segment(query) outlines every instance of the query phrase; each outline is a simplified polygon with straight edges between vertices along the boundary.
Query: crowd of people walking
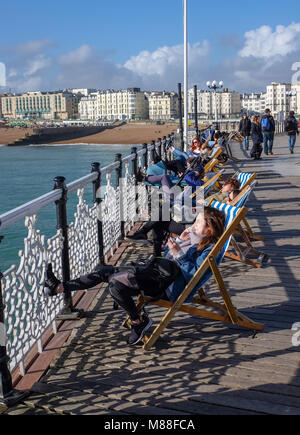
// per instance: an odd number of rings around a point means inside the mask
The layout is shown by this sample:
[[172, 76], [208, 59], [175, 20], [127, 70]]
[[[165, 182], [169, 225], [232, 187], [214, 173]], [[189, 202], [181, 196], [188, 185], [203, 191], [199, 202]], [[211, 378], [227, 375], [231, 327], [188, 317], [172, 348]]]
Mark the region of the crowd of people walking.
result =
[[[261, 160], [262, 151], [265, 156], [274, 155], [273, 150], [275, 127], [275, 121], [271, 113], [270, 109], [267, 108], [262, 116], [254, 114], [250, 120], [246, 113], [243, 114], [239, 124], [239, 131], [244, 138], [244, 146], [246, 151], [248, 151], [250, 139], [252, 139], [252, 147], [250, 151], [250, 157], [256, 160]], [[293, 155], [296, 141], [296, 137], [299, 133], [299, 122], [295, 117], [294, 111], [290, 111], [288, 116], [284, 122], [284, 130], [288, 137], [289, 152]]]

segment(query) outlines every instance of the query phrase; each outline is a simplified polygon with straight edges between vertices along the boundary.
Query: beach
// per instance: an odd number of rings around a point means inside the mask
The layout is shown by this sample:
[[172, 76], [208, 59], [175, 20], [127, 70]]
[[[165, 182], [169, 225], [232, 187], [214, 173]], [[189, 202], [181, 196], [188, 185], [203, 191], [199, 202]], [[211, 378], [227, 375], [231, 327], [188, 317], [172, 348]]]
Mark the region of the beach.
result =
[[[51, 142], [54, 144], [74, 144], [78, 143], [95, 144], [132, 144], [151, 143], [152, 139], [156, 141], [159, 137], [162, 138], [173, 132], [176, 133], [178, 127], [178, 123], [166, 123], [162, 125], [158, 125], [155, 123], [141, 122], [139, 123], [130, 123], [100, 132], [96, 134], [90, 135], [68, 140], [64, 140], [56, 142]], [[6, 145], [13, 142], [18, 139], [23, 137], [27, 134], [33, 134], [33, 129], [29, 128], [26, 129], [15, 127], [14, 128], [4, 129], [0, 129], [0, 145]]]

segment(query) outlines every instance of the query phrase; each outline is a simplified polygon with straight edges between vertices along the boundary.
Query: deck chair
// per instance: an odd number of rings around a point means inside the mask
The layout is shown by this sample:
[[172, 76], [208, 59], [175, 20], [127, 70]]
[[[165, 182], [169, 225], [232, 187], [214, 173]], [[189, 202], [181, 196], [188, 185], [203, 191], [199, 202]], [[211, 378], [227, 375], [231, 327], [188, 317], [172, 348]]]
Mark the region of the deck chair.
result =
[[201, 186], [197, 188], [197, 192], [192, 193], [190, 196], [190, 198], [192, 198], [196, 196], [196, 195], [199, 191], [203, 191], [203, 195], [204, 199], [205, 197], [209, 192], [216, 184], [224, 172], [224, 170], [223, 169], [218, 172], [211, 178], [208, 180]]
[[[234, 307], [218, 266], [222, 261], [226, 252], [235, 229], [247, 212], [247, 207], [239, 208], [215, 201], [210, 205], [222, 211], [226, 214], [226, 223], [225, 230], [223, 234], [212, 250], [210, 254], [203, 262], [193, 277], [179, 296], [175, 302], [160, 300], [154, 301], [147, 297], [141, 295], [138, 299], [138, 308], [140, 309], [147, 303], [167, 308], [167, 313], [164, 315], [159, 324], [155, 329], [150, 337], [144, 337], [144, 349], [149, 350], [154, 344], [178, 310], [179, 311], [206, 318], [229, 323], [245, 327], [254, 330], [261, 331], [264, 329], [264, 325], [253, 321], [241, 313]], [[217, 303], [208, 298], [204, 292], [203, 287], [211, 277], [215, 279], [217, 285], [224, 303]], [[209, 309], [199, 308], [191, 305], [187, 301], [209, 307]], [[129, 323], [128, 317], [123, 325], [128, 327]]]
[[[234, 252], [227, 251], [225, 255], [231, 258], [249, 265], [259, 268], [263, 267], [263, 263], [267, 261], [269, 257], [268, 254], [258, 250], [253, 246], [248, 234], [247, 230], [244, 229], [242, 223], [247, 218], [243, 218], [241, 222], [236, 228], [235, 233], [239, 235], [242, 239], [244, 246], [239, 242], [236, 239], [235, 235], [232, 235], [230, 244]], [[255, 181], [250, 184], [252, 185], [247, 185], [239, 194], [234, 200], [232, 204], [236, 207], [243, 207], [248, 200], [253, 190], [257, 184]], [[250, 258], [250, 256], [255, 256], [255, 258]]]
[[[233, 175], [233, 178], [237, 178], [240, 182], [241, 184], [240, 189], [242, 189], [252, 184], [257, 175], [256, 173], [245, 173], [238, 171]], [[246, 218], [243, 219], [243, 224], [246, 228], [245, 231], [247, 235], [250, 239], [258, 240], [260, 241], [264, 240], [264, 237], [260, 235], [255, 234], [252, 229]], [[232, 205], [237, 205], [236, 201]], [[236, 200], [239, 196], [235, 199]]]
[[240, 183], [240, 189], [241, 189], [249, 185], [253, 182], [257, 175], [256, 173], [249, 173], [245, 172], [237, 171], [233, 176], [232, 178], [236, 178]]

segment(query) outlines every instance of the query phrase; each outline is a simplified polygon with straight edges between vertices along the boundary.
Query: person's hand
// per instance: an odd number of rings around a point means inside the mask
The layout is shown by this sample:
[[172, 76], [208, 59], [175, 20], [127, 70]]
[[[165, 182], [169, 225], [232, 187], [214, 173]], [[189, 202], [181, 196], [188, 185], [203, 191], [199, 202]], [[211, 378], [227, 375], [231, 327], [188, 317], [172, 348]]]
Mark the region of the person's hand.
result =
[[167, 244], [169, 248], [173, 254], [177, 254], [180, 250], [180, 248], [178, 244], [176, 243], [172, 237], [170, 237]]
[[172, 152], [176, 149], [175, 148], [174, 146], [170, 146], [169, 149], [170, 152]]
[[183, 172], [179, 172], [178, 175], [180, 177], [184, 176], [183, 175]]
[[181, 240], [189, 240], [190, 238], [190, 233], [188, 229], [185, 229], [181, 234], [179, 237]]

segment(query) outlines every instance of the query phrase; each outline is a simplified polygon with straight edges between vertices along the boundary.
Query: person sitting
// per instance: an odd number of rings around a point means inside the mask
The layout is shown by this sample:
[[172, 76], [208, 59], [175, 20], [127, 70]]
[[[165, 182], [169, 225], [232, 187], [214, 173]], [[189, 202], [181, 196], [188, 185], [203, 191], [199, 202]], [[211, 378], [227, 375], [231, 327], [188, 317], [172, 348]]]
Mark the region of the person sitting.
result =
[[[86, 275], [62, 283], [53, 273], [51, 265], [48, 265], [45, 283], [45, 294], [52, 297], [65, 291], [87, 290], [103, 282], [108, 282], [110, 294], [114, 300], [127, 314], [131, 320], [131, 331], [127, 342], [130, 345], [136, 345], [143, 337], [152, 324], [152, 320], [146, 313], [142, 313], [138, 310], [133, 298], [142, 293], [153, 298], [163, 298], [174, 302], [194, 275], [197, 270], [208, 255], [215, 244], [224, 232], [225, 224], [225, 215], [219, 210], [209, 207], [204, 207], [204, 212], [199, 214], [193, 226], [192, 230], [195, 235], [200, 237], [192, 238], [189, 230], [185, 230], [178, 238], [183, 241], [190, 241], [190, 245], [184, 251], [179, 243], [170, 237], [167, 243], [168, 249], [166, 252], [166, 257], [171, 258], [180, 268], [180, 274], [166, 289], [158, 294], [156, 285], [151, 285], [151, 279], [144, 275], [142, 280], [135, 275], [130, 268], [127, 270], [121, 270], [112, 266], [103, 266], [96, 270]], [[198, 289], [196, 285], [194, 292]]]
[[197, 201], [200, 203], [208, 203], [212, 200], [215, 200], [221, 202], [225, 202], [230, 194], [232, 192], [240, 188], [240, 182], [235, 178], [230, 178], [226, 180], [225, 180], [222, 187], [220, 191], [213, 194], [209, 196], [202, 201], [200, 200], [202, 202]]
[[232, 205], [232, 203], [237, 196], [238, 196], [241, 191], [240, 189], [235, 189], [231, 191], [228, 196], [226, 200], [225, 201], [226, 204], [231, 205]]

